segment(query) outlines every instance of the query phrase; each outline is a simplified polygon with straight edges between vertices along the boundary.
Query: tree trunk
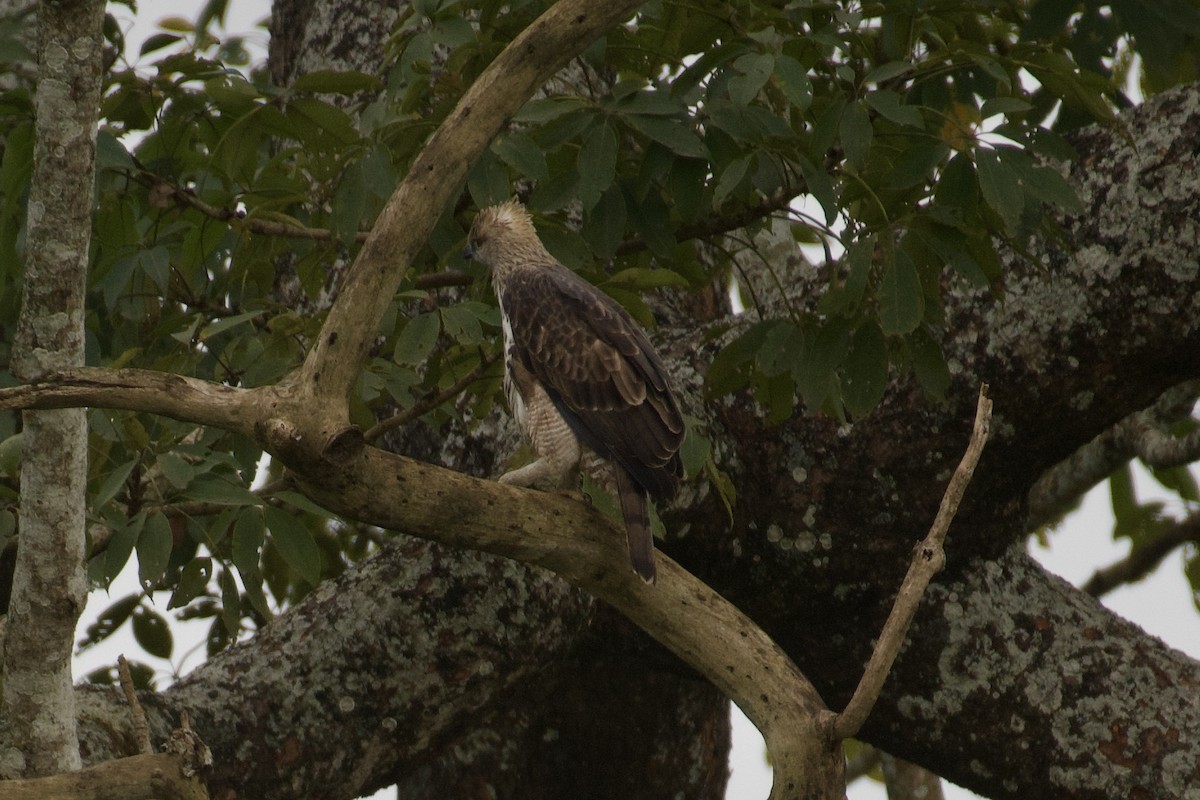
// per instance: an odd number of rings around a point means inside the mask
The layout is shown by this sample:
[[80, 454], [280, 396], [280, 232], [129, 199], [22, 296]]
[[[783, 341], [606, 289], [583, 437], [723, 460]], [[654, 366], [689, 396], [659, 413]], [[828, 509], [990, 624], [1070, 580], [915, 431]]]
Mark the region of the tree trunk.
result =
[[[18, 547], [4, 648], [3, 726], [0, 730], [0, 777], [41, 776], [80, 767], [71, 662], [76, 621], [87, 599], [84, 569], [87, 424], [84, 409], [24, 413], [20, 528], [22, 544]], [[100, 94], [100, 34], [104, 3], [83, 0], [42, 4], [39, 8], [39, 75], [36, 93], [36, 137], [29, 209], [22, 312], [13, 351], [13, 371], [21, 380], [34, 381], [50, 372], [84, 364], [84, 295], [91, 229], [97, 108]]]

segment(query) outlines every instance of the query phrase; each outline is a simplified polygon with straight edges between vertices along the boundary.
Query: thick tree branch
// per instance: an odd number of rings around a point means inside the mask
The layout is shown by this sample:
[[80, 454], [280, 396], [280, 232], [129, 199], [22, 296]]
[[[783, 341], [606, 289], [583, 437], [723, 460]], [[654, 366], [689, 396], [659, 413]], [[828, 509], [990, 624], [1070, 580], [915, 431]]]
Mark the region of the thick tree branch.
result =
[[600, 514], [571, 499], [487, 482], [369, 448], [353, 463], [340, 466], [333, 481], [302, 486], [308, 496], [339, 514], [456, 546], [473, 548], [543, 566], [608, 602], [712, 681], [718, 688], [740, 706], [764, 735], [777, 773], [771, 797], [840, 797], [844, 785], [840, 748], [832, 735], [833, 716], [806, 678], [752, 621], [666, 556], [660, 556], [658, 584], [649, 587], [629, 571], [622, 537]]
[[204, 787], [174, 753], [140, 755], [103, 762], [82, 770], [38, 779], [5, 781], [2, 785], [4, 800], [208, 800], [209, 796]]
[[247, 390], [174, 374], [146, 370], [81, 367], [47, 375], [31, 383], [0, 390], [0, 409], [49, 409], [95, 407], [147, 412], [252, 436], [258, 423], [281, 403], [280, 396], [286, 394], [286, 386]]

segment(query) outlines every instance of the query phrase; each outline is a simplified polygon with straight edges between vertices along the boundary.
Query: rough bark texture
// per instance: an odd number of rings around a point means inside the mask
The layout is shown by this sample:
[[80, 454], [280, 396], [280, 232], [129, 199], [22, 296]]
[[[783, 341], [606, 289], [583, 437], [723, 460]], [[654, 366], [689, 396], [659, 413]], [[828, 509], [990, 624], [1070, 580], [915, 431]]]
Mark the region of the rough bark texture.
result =
[[[71, 662], [75, 625], [86, 599], [83, 557], [85, 544], [86, 418], [83, 409], [24, 413], [21, 485], [21, 545], [18, 549], [4, 650], [3, 726], [0, 730], [0, 776], [40, 776], [79, 768]], [[99, 102], [101, 2], [85, 0], [78, 2], [43, 3], [39, 10], [39, 75], [36, 93], [36, 134], [33, 181], [28, 210], [23, 307], [13, 353], [13, 373], [31, 381], [51, 372], [84, 363], [83, 301], [89, 250], [96, 128], [95, 111]]]

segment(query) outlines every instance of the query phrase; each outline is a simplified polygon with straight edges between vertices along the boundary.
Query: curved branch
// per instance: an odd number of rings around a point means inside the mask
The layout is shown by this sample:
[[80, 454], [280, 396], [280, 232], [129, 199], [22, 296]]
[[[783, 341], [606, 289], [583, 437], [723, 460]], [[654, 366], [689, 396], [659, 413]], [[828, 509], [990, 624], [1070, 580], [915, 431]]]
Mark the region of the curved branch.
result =
[[347, 418], [346, 400], [390, 300], [432, 227], [459, 190], [472, 163], [532, 95], [553, 74], [603, 32], [625, 20], [640, 6], [643, 0], [619, 0], [601, 5], [587, 0], [560, 0], [513, 40], [482, 73], [429, 140], [382, 211], [350, 270], [317, 340], [302, 369], [301, 389], [321, 398], [331, 433]]
[[1200, 381], [1185, 382], [1166, 391], [1149, 407], [1131, 414], [1100, 434], [1044, 473], [1029, 491], [1029, 526], [1036, 528], [1063, 514], [1089, 489], [1106, 479], [1120, 466], [1136, 456], [1150, 466], [1159, 467], [1177, 466], [1189, 463], [1200, 456], [1200, 431], [1181, 438], [1171, 437], [1161, 430], [1162, 425], [1187, 415], [1200, 392]]
[[658, 584], [649, 587], [629, 571], [622, 538], [600, 513], [562, 495], [540, 493], [485, 481], [373, 449], [366, 449], [352, 463], [340, 466], [333, 481], [301, 483], [306, 495], [337, 513], [387, 528], [459, 547], [473, 548], [543, 566], [609, 603], [700, 672], [742, 708], [764, 735], [776, 771], [772, 799], [797, 796], [841, 798], [844, 790], [840, 744], [832, 736], [833, 717], [814, 688], [782, 650], [743, 613], [665, 555], [660, 554]]

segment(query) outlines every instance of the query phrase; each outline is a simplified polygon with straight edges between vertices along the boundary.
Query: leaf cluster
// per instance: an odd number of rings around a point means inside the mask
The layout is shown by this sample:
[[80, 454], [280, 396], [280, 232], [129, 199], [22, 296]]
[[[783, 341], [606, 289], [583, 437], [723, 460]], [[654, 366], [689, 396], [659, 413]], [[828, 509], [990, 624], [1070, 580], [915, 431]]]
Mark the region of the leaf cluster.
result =
[[[1001, 295], [1005, 278], [994, 245], [1056, 236], [1059, 218], [1082, 210], [1063, 173], [1073, 154], [1065, 134], [1092, 120], [1115, 126], [1114, 111], [1126, 104], [1132, 65], [1142, 59], [1142, 88], [1158, 90], [1190, 77], [1200, 27], [1191, 4], [1129, 0], [1098, 8], [1058, 0], [977, 2], [649, 2], [634, 20], [599, 39], [518, 115], [472, 169], [459, 205], [444, 212], [393, 301], [352, 401], [353, 420], [367, 430], [392, 414], [437, 433], [460, 419], [479, 420], [499, 402], [498, 315], [483, 270], [460, 259], [470, 209], [522, 194], [550, 251], [618, 299], [647, 326], [656, 321], [649, 293], [731, 285], [754, 302], [708, 369], [707, 390], [713, 399], [747, 388], [775, 422], [802, 409], [853, 417], [870, 413], [893, 378], [911, 372], [931, 399], [945, 391], [950, 374], [940, 350], [943, 293], [958, 283]], [[319, 328], [327, 301], [381, 208], [433, 130], [485, 66], [549, 4], [541, 0], [421, 0], [406, 7], [387, 39], [384, 61], [371, 72], [311, 72], [280, 88], [249, 58], [244, 38], [215, 35], [226, 2], [213, 0], [195, 21], [169, 17], [134, 57], [113, 20], [105, 26], [108, 62], [97, 149], [96, 207], [86, 324], [89, 364], [162, 370], [248, 387], [272, 383], [295, 369]], [[141, 591], [116, 601], [84, 640], [93, 644], [128, 622], [150, 655], [174, 656], [164, 612], [209, 620], [208, 649], [218, 649], [370, 551], [374, 537], [301, 501], [249, 441], [173, 421], [92, 411], [90, 501], [95, 540], [89, 576], [106, 586], [136, 553]], [[17, 318], [33, 140], [31, 93], [18, 82], [0, 96], [0, 332], [11, 334]], [[795, 298], [791, 266], [764, 260], [766, 275], [739, 267], [731, 252], [782, 224], [798, 253], [815, 244], [829, 283], [819, 298]], [[688, 470], [721, 480], [704, 437], [692, 430], [687, 447]], [[20, 516], [14, 487], [1, 480], [0, 536], [10, 536]], [[10, 477], [15, 419], [0, 422], [0, 467]], [[0, 39], [17, 64], [20, 22], [9, 22]], [[466, 279], [439, 289], [447, 267]]]

